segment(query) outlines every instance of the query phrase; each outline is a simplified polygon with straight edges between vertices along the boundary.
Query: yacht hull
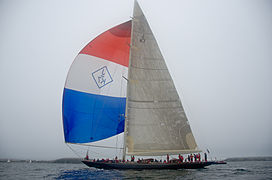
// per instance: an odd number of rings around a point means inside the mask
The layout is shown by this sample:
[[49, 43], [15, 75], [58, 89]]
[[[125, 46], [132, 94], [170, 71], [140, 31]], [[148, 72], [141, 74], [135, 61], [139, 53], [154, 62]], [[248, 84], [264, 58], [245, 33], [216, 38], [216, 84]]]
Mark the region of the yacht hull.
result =
[[93, 162], [89, 160], [84, 160], [82, 161], [86, 166], [102, 169], [133, 169], [137, 170], [156, 169], [196, 169], [203, 168], [210, 165], [214, 164], [214, 162], [213, 161], [203, 162], [193, 162], [173, 163], [159, 163], [161, 162], [145, 163], [127, 162], [123, 163], [121, 162], [117, 163], [113, 162]]

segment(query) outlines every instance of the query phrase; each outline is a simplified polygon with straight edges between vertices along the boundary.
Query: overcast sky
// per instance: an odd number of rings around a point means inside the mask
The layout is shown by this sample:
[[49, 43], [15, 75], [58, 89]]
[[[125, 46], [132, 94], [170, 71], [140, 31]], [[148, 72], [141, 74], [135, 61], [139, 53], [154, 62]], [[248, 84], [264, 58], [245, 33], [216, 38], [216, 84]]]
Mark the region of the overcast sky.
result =
[[[266, 0], [169, 0], [165, 1], [151, 0], [138, 0], [140, 5], [147, 18], [160, 47], [180, 96], [197, 142], [201, 149], [209, 148], [213, 155], [219, 157], [272, 155], [272, 47], [272, 0]], [[61, 111], [62, 93], [67, 73], [72, 62], [80, 50], [91, 40], [104, 31], [130, 19], [133, 9], [133, 0], [80, 0], [76, 1], [66, 0], [0, 0], [0, 149], [0, 158], [47, 159], [75, 156], [71, 150], [64, 144]]]

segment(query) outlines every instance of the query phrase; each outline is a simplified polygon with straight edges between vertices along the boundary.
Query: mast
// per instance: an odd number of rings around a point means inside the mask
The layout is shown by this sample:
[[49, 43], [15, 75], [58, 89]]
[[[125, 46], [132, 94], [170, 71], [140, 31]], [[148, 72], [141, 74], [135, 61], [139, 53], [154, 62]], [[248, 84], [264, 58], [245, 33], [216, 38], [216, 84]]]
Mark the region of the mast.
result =
[[134, 4], [133, 15], [131, 22], [131, 39], [130, 43], [129, 47], [130, 45], [129, 58], [128, 70], [127, 85], [127, 90], [126, 97], [127, 95], [126, 99], [127, 97], [126, 103], [125, 114], [124, 131], [124, 135], [123, 152], [123, 158], [121, 159], [125, 160], [126, 156], [126, 148], [127, 142], [126, 144], [127, 129], [128, 113], [128, 106], [129, 90], [129, 85], [128, 87], [130, 76], [130, 70], [131, 62], [130, 62], [132, 51], [132, 42], [133, 36], [132, 38], [133, 32], [134, 17], [135, 5], [137, 2], [137, 0], [134, 0]]

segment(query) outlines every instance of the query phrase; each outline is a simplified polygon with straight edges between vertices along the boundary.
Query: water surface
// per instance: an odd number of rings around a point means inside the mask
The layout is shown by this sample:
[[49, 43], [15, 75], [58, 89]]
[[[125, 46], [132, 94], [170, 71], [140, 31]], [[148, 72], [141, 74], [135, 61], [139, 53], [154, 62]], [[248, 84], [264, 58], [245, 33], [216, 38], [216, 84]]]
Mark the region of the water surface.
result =
[[203, 169], [181, 170], [145, 170], [141, 171], [127, 170], [101, 170], [93, 168], [89, 168], [82, 164], [69, 164], [47, 163], [37, 163], [15, 162], [9, 162], [11, 163], [4, 162], [0, 163], [0, 179], [70, 179], [186, 179], [201, 179], [205, 180], [220, 179], [244, 179], [248, 180], [263, 179], [272, 179], [272, 161], [245, 161], [241, 162], [229, 162], [225, 165], [213, 165]]

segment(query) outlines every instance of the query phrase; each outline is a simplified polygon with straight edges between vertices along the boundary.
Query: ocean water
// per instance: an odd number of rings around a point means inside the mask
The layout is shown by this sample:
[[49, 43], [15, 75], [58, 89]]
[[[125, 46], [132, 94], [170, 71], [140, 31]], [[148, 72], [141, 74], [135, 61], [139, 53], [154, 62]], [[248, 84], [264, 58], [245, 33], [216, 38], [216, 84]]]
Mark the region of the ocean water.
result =
[[6, 180], [11, 179], [21, 179], [25, 180], [38, 179], [66, 179], [70, 180], [75, 179], [169, 179], [185, 179], [183, 180], [192, 179], [199, 179], [208, 180], [217, 179], [221, 180], [230, 179], [244, 179], [249, 180], [268, 179], [272, 179], [272, 161], [245, 161], [241, 162], [229, 162], [225, 165], [213, 165], [203, 169], [181, 170], [145, 170], [141, 171], [127, 170], [101, 170], [93, 168], [89, 168], [82, 164], [67, 164], [45, 163], [37, 163], [15, 162], [9, 162], [11, 163], [4, 162], [0, 163], [0, 179]]

